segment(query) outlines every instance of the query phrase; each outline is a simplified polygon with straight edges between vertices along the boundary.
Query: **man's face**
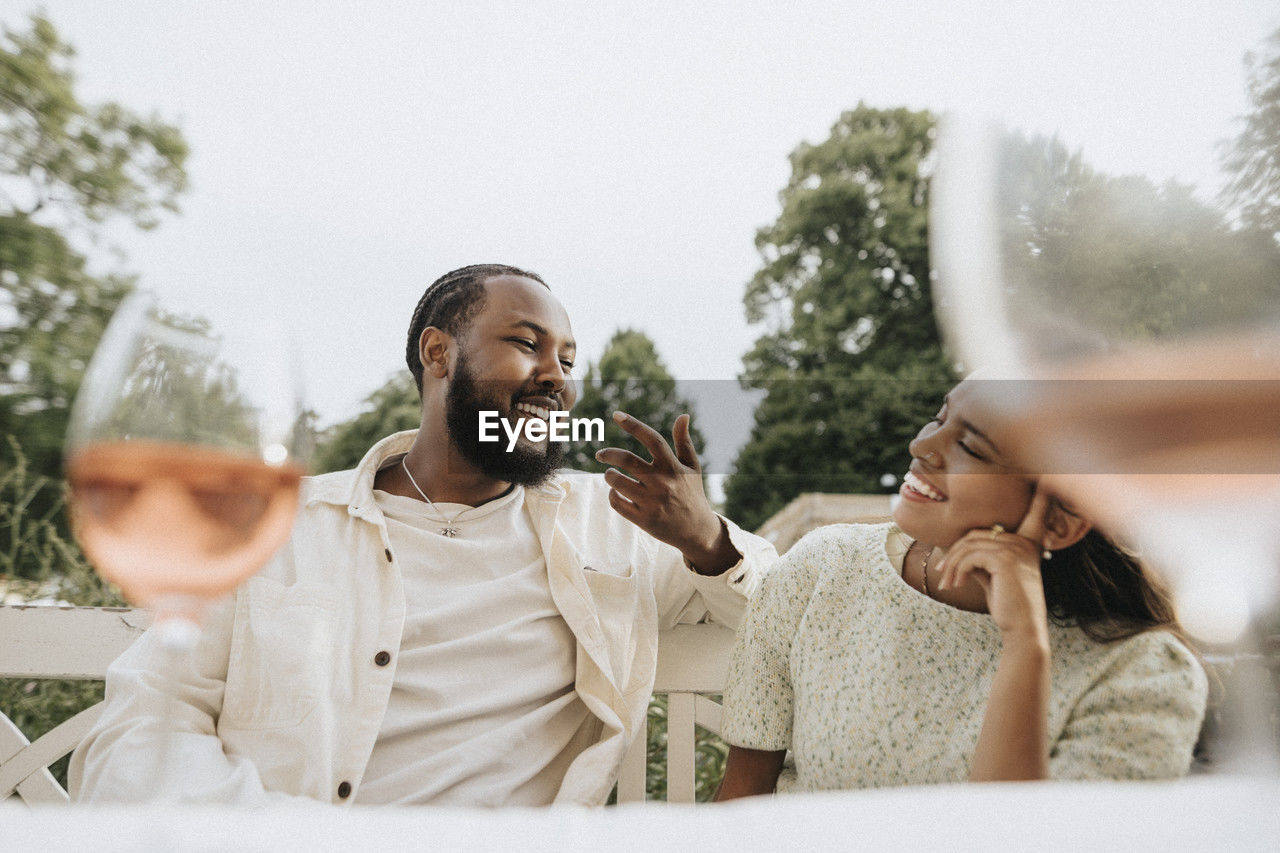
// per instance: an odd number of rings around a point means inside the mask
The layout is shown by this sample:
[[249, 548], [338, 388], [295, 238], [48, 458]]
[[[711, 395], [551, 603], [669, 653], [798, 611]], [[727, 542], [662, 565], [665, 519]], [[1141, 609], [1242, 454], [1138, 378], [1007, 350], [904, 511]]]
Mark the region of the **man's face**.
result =
[[[523, 421], [534, 417], [546, 420], [550, 411], [569, 410], [576, 400], [576, 388], [570, 376], [576, 350], [566, 312], [545, 286], [528, 278], [500, 275], [485, 281], [486, 302], [459, 338], [446, 401], [446, 422], [451, 442], [468, 461], [489, 477], [523, 485], [536, 485], [546, 480], [561, 463], [565, 450], [564, 443], [545, 440], [531, 443], [523, 434]], [[501, 442], [479, 442], [479, 411], [495, 411], [513, 427], [521, 427], [521, 438], [509, 453], [504, 429]]]

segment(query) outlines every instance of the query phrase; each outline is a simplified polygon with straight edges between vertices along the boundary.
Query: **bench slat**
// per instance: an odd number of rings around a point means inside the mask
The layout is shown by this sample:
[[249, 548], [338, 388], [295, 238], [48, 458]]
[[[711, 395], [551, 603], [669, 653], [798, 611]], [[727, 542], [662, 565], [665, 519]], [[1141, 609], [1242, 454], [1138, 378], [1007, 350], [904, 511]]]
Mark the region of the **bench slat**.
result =
[[729, 657], [732, 651], [735, 635], [730, 629], [714, 624], [678, 625], [660, 634], [659, 650], [654, 693], [721, 693], [727, 672]]
[[[97, 703], [65, 721], [36, 740], [5, 759], [0, 765], [0, 800], [5, 799], [27, 779], [42, 770], [47, 772], [47, 767], [72, 751], [86, 735], [103, 710], [102, 703]], [[5, 722], [12, 723], [5, 718]]]
[[82, 679], [102, 679], [108, 666], [142, 633], [149, 621], [146, 611], [141, 609], [32, 606], [0, 606], [0, 678], [17, 677]]
[[[139, 609], [0, 605], [0, 677], [102, 679], [109, 664], [141, 634], [149, 622], [147, 613]], [[661, 633], [654, 694], [668, 694], [668, 802], [693, 802], [695, 798], [695, 724], [714, 732], [719, 731], [719, 706], [699, 694], [721, 693], [734, 638], [733, 632], [719, 625], [681, 625]], [[67, 796], [45, 768], [75, 747], [101, 711], [97, 705], [68, 720], [32, 744], [0, 711], [0, 801], [14, 791], [28, 803], [67, 802]], [[618, 788], [618, 803], [645, 800], [647, 759], [645, 732], [640, 733], [624, 758]]]
[[695, 766], [694, 695], [690, 693], [670, 693], [668, 697], [667, 778], [667, 802], [691, 803], [695, 801]]
[[694, 710], [694, 720], [697, 725], [718, 736], [721, 734], [722, 706], [701, 695], [695, 695]]
[[[33, 804], [69, 802], [69, 797], [45, 766], [37, 772], [29, 774], [17, 787], [17, 794], [25, 802]], [[0, 768], [4, 767], [10, 759], [21, 754], [29, 745], [29, 741], [20, 729], [2, 713], [0, 713]], [[7, 792], [0, 800], [7, 799], [11, 792]]]

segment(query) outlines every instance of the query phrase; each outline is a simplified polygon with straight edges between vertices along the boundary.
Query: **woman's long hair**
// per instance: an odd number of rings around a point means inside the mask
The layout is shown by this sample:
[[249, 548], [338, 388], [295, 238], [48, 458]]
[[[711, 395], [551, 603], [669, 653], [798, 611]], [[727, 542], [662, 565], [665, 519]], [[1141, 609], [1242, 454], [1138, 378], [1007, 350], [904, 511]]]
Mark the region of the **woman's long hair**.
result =
[[[1192, 653], [1208, 676], [1210, 693], [1209, 706], [1193, 753], [1196, 766], [1203, 767], [1212, 762], [1213, 742], [1219, 722], [1223, 688], [1216, 670], [1206, 662], [1179, 622], [1172, 596], [1166, 586], [1142, 564], [1138, 556], [1094, 529], [1075, 545], [1053, 552], [1052, 559], [1041, 561], [1041, 575], [1050, 619], [1061, 625], [1075, 624], [1093, 641], [1110, 642], [1124, 639], [1149, 630], [1168, 630]], [[1056, 509], [1071, 512], [1055, 499]]]
[[[1168, 629], [1191, 649], [1190, 644], [1178, 619], [1170, 591], [1141, 562], [1138, 557], [1094, 529], [1074, 545], [1054, 552], [1052, 558], [1042, 562], [1041, 571], [1049, 616], [1058, 624], [1076, 624], [1092, 639], [1103, 643], [1123, 639], [1151, 629]], [[1055, 509], [1071, 512], [1059, 504]]]

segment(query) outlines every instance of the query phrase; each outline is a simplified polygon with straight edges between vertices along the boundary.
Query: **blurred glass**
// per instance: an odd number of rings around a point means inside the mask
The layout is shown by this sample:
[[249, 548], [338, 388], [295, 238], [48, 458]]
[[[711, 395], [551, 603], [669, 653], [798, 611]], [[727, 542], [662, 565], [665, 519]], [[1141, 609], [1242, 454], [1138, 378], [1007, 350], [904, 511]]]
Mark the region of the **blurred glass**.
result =
[[[116, 311], [91, 361], [73, 407], [65, 448], [74, 532], [95, 569], [133, 603], [150, 609], [159, 646], [159, 677], [170, 681], [185, 676], [207, 606], [257, 572], [289, 537], [296, 511], [301, 480], [312, 451], [310, 416], [304, 406], [298, 368], [285, 334], [257, 302], [245, 305], [241, 319], [217, 327], [196, 313], [167, 310], [150, 294], [141, 291], [128, 297]], [[182, 788], [174, 749], [178, 703], [169, 692], [166, 725], [152, 753], [148, 791], [117, 791], [120, 800], [171, 801]], [[170, 838], [155, 840], [162, 848], [174, 846]]]
[[197, 315], [167, 311], [151, 294], [139, 293], [127, 298], [113, 317], [94, 356], [76, 400], [68, 430], [66, 457], [76, 534], [97, 571], [120, 586], [129, 600], [153, 610], [157, 625], [175, 640], [192, 637], [206, 603], [227, 593], [263, 565], [288, 536], [296, 506], [299, 483], [312, 449], [296, 363], [284, 335], [259, 316], [217, 330]]
[[[931, 215], [936, 305], [949, 350], [964, 368], [991, 380], [991, 412], [1016, 424], [1014, 446], [1004, 449], [1116, 536], [1132, 544], [1171, 584], [1185, 625], [1232, 677], [1224, 712], [1229, 748], [1218, 766], [1276, 771], [1275, 698], [1266, 667], [1280, 628], [1275, 609], [1280, 582], [1280, 34], [1277, 30], [1242, 64], [1236, 91], [1218, 93], [1226, 104], [1247, 93], [1244, 111], [1220, 122], [1217, 146], [1196, 155], [1181, 136], [1132, 125], [1021, 126], [1019, 116], [957, 111], [941, 125]], [[1122, 97], [1125, 80], [1097, 78], [1075, 94], [1084, 104]], [[1217, 114], [1204, 89], [1186, 104], [1187, 116], [1201, 119]], [[1129, 140], [1123, 165], [1104, 160], [1125, 137]], [[1188, 71], [1181, 68], [1166, 84], [1176, 88]]]

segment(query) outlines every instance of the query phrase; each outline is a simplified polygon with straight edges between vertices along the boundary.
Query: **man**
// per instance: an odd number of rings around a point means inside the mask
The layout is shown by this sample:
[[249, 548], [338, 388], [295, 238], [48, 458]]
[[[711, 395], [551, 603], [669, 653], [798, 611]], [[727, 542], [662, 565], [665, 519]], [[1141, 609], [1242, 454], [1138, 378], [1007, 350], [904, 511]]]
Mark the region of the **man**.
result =
[[[528, 422], [572, 407], [575, 347], [567, 314], [539, 276], [512, 267], [480, 264], [451, 272], [429, 287], [413, 314], [406, 357], [422, 396], [421, 428], [379, 441], [356, 469], [306, 480], [293, 537], [272, 563], [211, 617], [191, 670], [169, 688], [156, 674], [157, 644], [148, 634], [115, 663], [107, 675], [107, 709], [71, 761], [70, 786], [80, 800], [130, 799], [147, 789], [152, 763], [144, 759], [165, 742], [166, 693], [172, 694], [176, 774], [166, 784], [193, 801], [254, 803], [301, 796], [332, 803], [603, 804], [629, 742], [643, 732], [660, 628], [708, 617], [733, 627], [775, 551], [714, 513], [705, 498], [685, 415], [676, 422], [673, 449], [651, 428], [620, 414], [619, 421], [654, 457], [649, 463], [622, 449], [602, 449], [597, 458], [616, 467], [603, 476], [554, 474], [563, 445], [529, 438]], [[480, 413], [493, 411], [521, 433], [515, 443], [480, 441]]]

